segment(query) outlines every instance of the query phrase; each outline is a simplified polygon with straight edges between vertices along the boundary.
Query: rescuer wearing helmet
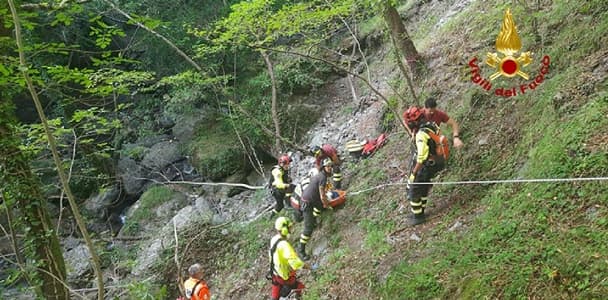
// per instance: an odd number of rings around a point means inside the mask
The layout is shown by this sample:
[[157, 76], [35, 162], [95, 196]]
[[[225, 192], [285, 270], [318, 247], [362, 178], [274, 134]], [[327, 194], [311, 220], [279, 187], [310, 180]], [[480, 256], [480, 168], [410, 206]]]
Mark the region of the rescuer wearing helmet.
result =
[[333, 184], [336, 189], [341, 189], [342, 179], [342, 175], [340, 167], [341, 165], [341, 161], [338, 155], [336, 148], [329, 144], [325, 144], [320, 147], [316, 145], [311, 147], [310, 152], [316, 159], [315, 163], [318, 170], [320, 171], [322, 167], [321, 164], [325, 158], [329, 158], [333, 161]]
[[306, 253], [305, 249], [306, 245], [311, 237], [315, 226], [315, 218], [319, 216], [323, 208], [332, 208], [327, 197], [326, 192], [329, 191], [327, 178], [332, 175], [333, 161], [329, 158], [327, 158], [322, 161], [322, 170], [310, 180], [310, 182], [303, 192], [300, 209], [303, 213], [304, 221], [304, 227], [297, 250], [299, 255], [305, 260], [309, 260], [309, 256]]
[[293, 223], [288, 217], [278, 217], [275, 222], [275, 228], [278, 233], [270, 239], [270, 245], [269, 253], [270, 267], [270, 274], [272, 282], [271, 295], [271, 300], [277, 300], [281, 297], [287, 296], [294, 288], [298, 300], [305, 285], [296, 279], [296, 270], [303, 268], [310, 269], [310, 266], [302, 261], [298, 256], [291, 245], [287, 240], [288, 235], [293, 231]]
[[432, 185], [428, 184], [415, 184], [418, 183], [428, 183], [437, 173], [443, 169], [445, 165], [445, 161], [443, 157], [437, 154], [437, 146], [429, 134], [431, 133], [438, 134], [439, 130], [438, 126], [433, 122], [427, 122], [421, 109], [414, 106], [404, 112], [403, 117], [407, 125], [415, 135], [416, 149], [416, 153], [412, 162], [413, 167], [408, 179], [408, 184], [409, 188], [407, 197], [411, 208], [412, 216], [412, 224], [417, 225], [424, 222], [424, 212], [428, 199], [428, 195]]
[[282, 155], [278, 160], [278, 165], [275, 165], [270, 173], [272, 174], [270, 184], [271, 194], [274, 198], [276, 202], [271, 217], [273, 217], [283, 209], [285, 205], [290, 206], [289, 199], [293, 191], [294, 187], [289, 176], [289, 166], [291, 162], [291, 158], [287, 155]]

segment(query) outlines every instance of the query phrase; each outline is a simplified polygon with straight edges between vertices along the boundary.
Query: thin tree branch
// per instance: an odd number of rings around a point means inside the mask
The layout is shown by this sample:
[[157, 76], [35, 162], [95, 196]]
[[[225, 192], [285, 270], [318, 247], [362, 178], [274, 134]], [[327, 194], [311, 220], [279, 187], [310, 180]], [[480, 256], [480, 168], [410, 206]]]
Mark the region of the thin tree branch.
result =
[[[371, 91], [377, 95], [384, 101], [388, 108], [397, 118], [401, 118], [400, 114], [393, 108], [391, 106], [388, 99], [365, 78], [335, 63], [319, 57], [316, 57], [294, 51], [278, 49], [273, 48], [269, 48], [262, 46], [256, 46], [256, 47], [271, 51], [303, 57], [308, 59], [325, 63], [333, 67], [334, 68], [351, 75], [359, 79], [365, 83], [371, 90]], [[407, 127], [403, 121], [400, 121], [401, 124], [405, 132], [411, 137], [413, 133]]]
[[230, 101], [231, 105], [233, 105], [242, 113], [249, 118], [250, 121], [252, 121], [261, 128], [264, 132], [270, 136], [273, 136], [279, 138], [282, 142], [287, 144], [295, 149], [303, 152], [307, 152], [308, 150], [304, 147], [293, 142], [288, 139], [281, 136], [277, 136], [276, 133], [269, 129], [261, 123], [258, 119], [253, 116], [243, 108], [243, 107], [236, 103], [232, 101]]
[[[52, 277], [58, 282], [62, 284], [70, 293], [71, 294], [73, 294], [77, 296], [81, 299], [85, 299], [86, 300], [87, 298], [76, 293], [76, 290], [71, 289], [67, 283], [59, 278], [54, 274], [44, 269], [40, 268], [36, 268], [36, 270], [44, 273]], [[7, 257], [9, 255], [4, 255], [0, 254], [0, 258], [5, 261], [11, 264], [16, 265], [21, 269], [23, 273], [27, 273], [27, 271], [23, 268], [21, 264], [12, 260]], [[27, 279], [27, 275], [25, 275], [26, 277]]]
[[182, 181], [172, 181], [168, 180], [164, 182], [148, 178], [135, 177], [134, 179], [151, 181], [155, 183], [162, 184], [185, 184], [189, 185], [210, 186], [221, 186], [238, 187], [245, 188], [251, 190], [255, 190], [264, 189], [264, 186], [253, 186], [245, 184], [239, 183], [226, 183], [204, 182]]
[[281, 138], [280, 140], [281, 135], [279, 119], [278, 114], [277, 91], [276, 86], [276, 82], [273, 65], [269, 55], [266, 51], [260, 49], [260, 53], [264, 60], [270, 77], [271, 83], [271, 114], [275, 128], [275, 145], [277, 157], [281, 152]]
[[51, 131], [41, 104], [32, 81], [28, 73], [28, 68], [25, 59], [25, 54], [21, 36], [21, 28], [18, 16], [14, 5], [13, 0], [8, 1], [14, 21], [16, 43], [17, 43], [20, 62], [20, 67], [35, 106], [44, 128], [57, 170], [60, 180], [67, 195], [70, 206], [74, 217], [83, 236], [92, 259], [99, 289], [98, 300], [104, 300], [103, 277], [100, 261], [78, 208], [74, 197], [69, 186], [67, 177], [64, 172], [57, 148], [55, 139]]
[[101, 0], [131, 21], [136, 25], [141, 28], [151, 33], [162, 40], [166, 43], [172, 48], [189, 63], [196, 68], [199, 72], [203, 73], [202, 67], [195, 62], [185, 53], [173, 43], [164, 36], [158, 33], [157, 32], [131, 17], [130, 15], [123, 11], [113, 3], [108, 0]]
[[178, 238], [176, 221], [177, 220], [173, 219], [173, 225], [175, 242], [174, 253], [174, 260], [176, 264], [176, 268], [178, 275], [178, 288], [182, 296], [185, 296], [185, 290], [184, 290], [182, 274], [181, 269], [181, 263], [179, 259], [178, 252], [179, 254], [179, 240]]

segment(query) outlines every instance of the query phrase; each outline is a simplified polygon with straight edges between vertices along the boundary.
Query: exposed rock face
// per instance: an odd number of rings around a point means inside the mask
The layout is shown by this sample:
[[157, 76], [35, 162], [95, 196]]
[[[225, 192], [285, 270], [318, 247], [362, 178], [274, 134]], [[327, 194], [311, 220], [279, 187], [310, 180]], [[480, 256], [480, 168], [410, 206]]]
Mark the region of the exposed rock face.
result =
[[111, 186], [110, 188], [104, 189], [99, 193], [86, 201], [84, 207], [85, 210], [91, 215], [98, 220], [104, 220], [108, 215], [108, 210], [116, 203], [119, 198], [120, 194], [120, 190], [118, 186]]
[[[202, 221], [207, 224], [211, 224], [215, 213], [208, 201], [202, 197], [197, 197], [192, 205], [188, 205], [180, 209], [175, 213], [166, 213], [173, 210], [161, 205], [154, 213], [162, 219], [157, 223], [144, 225], [143, 234], [149, 234], [154, 238], [141, 247], [142, 251], [139, 254], [137, 259], [138, 263], [132, 271], [132, 275], [139, 277], [142, 276], [154, 275], [149, 273], [152, 265], [157, 261], [164, 250], [173, 248], [175, 244], [174, 235], [174, 225], [178, 232], [196, 221], [198, 225]], [[159, 225], [163, 227], [155, 230]], [[175, 214], [172, 218], [169, 216]], [[171, 205], [171, 203], [166, 204]]]
[[78, 286], [84, 286], [88, 279], [87, 275], [92, 273], [93, 271], [91, 260], [91, 256], [85, 244], [81, 244], [69, 250], [64, 252], [64, 258], [66, 263], [67, 273], [67, 278], [68, 282], [76, 284]]
[[163, 141], [156, 144], [151, 147], [142, 160], [141, 165], [145, 168], [151, 170], [161, 170], [170, 164], [177, 161], [181, 159], [182, 157], [179, 150], [179, 143], [169, 140], [171, 141]]
[[145, 178], [148, 172], [141, 167], [136, 161], [130, 158], [126, 157], [122, 158], [118, 161], [117, 170], [118, 176], [121, 180], [124, 190], [128, 194], [133, 195], [137, 195], [142, 193], [147, 180], [141, 178]]

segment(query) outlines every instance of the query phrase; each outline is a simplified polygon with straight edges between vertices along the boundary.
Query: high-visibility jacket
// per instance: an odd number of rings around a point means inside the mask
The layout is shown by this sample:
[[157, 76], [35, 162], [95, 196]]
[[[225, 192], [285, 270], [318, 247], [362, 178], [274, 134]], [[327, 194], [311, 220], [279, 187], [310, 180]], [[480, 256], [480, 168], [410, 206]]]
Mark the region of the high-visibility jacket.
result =
[[210, 294], [209, 289], [205, 281], [190, 277], [189, 279], [184, 282], [184, 287], [187, 299], [194, 300], [210, 300], [211, 298]]
[[288, 188], [289, 186], [289, 182], [288, 184], [289, 179], [288, 172], [286, 171], [281, 167], [277, 165], [275, 165], [271, 172], [272, 176], [272, 180], [271, 185], [276, 188], [280, 190], [283, 190]]
[[425, 123], [420, 130], [418, 130], [415, 137], [417, 153], [416, 160], [417, 163], [424, 163], [427, 159], [432, 158], [437, 154], [437, 151], [435, 142], [430, 136], [427, 132], [432, 132], [435, 134], [439, 134], [439, 128], [433, 123]]
[[274, 252], [272, 256], [274, 267], [273, 273], [285, 280], [288, 280], [291, 272], [299, 269], [303, 267], [304, 265], [303, 261], [299, 258], [295, 251], [289, 242], [285, 240], [280, 240], [281, 236], [282, 235], [278, 234], [271, 239], [269, 251], [269, 256], [271, 255], [270, 251], [275, 243], [278, 243]]

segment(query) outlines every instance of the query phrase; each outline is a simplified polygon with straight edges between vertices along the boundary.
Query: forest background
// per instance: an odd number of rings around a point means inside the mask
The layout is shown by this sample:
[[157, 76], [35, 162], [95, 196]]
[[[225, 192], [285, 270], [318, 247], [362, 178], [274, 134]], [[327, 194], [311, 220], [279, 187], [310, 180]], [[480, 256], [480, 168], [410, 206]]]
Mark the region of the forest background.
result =
[[[270, 1], [61, 1], [37, 2], [9, 0], [0, 4], [1, 61], [0, 152], [2, 254], [0, 298], [33, 293], [47, 299], [89, 298], [174, 299], [185, 264], [204, 260], [213, 292], [220, 299], [258, 299], [267, 293], [265, 250], [273, 222], [241, 212], [222, 222], [208, 217], [192, 218], [189, 225], [167, 234], [182, 243], [164, 244], [153, 262], [143, 262], [137, 253], [151, 246], [150, 235], [160, 228], [145, 224], [165, 202], [176, 206], [160, 224], [169, 224], [186, 202], [184, 194], [203, 192], [187, 184], [167, 184], [178, 172], [182, 179], [243, 182], [251, 171], [266, 175], [262, 167], [283, 151], [306, 151], [310, 140], [309, 130], [328, 115], [355, 116], [372, 97], [383, 107], [374, 132], [391, 132], [391, 142], [379, 154], [361, 162], [347, 161], [348, 189], [355, 191], [400, 180], [411, 143], [399, 122], [403, 109], [434, 95], [461, 125], [467, 148], [454, 153], [449, 169], [439, 177], [445, 181], [474, 179], [607, 177], [608, 173], [608, 99], [606, 92], [608, 9], [604, 1], [494, 1], [491, 6], [485, 1]], [[317, 254], [317, 271], [305, 275], [307, 300], [352, 297], [371, 299], [495, 298], [600, 299], [608, 290], [606, 181], [579, 181], [535, 184], [440, 186], [434, 189], [434, 217], [420, 229], [404, 226], [405, 213], [398, 213], [404, 197], [400, 189], [352, 196], [346, 208], [324, 218], [319, 234], [325, 245]], [[524, 47], [535, 54], [530, 74], [536, 75], [543, 54], [551, 58], [549, 74], [539, 88], [511, 98], [496, 96], [471, 83], [470, 58], [495, 51], [494, 44], [507, 7], [513, 12]], [[258, 208], [267, 204], [264, 191], [225, 191], [223, 201], [239, 194]], [[322, 97], [338, 82], [344, 85], [343, 101], [336, 109]], [[78, 274], [68, 251], [81, 248], [91, 260]], [[526, 80], [500, 80], [495, 86], [507, 88]], [[103, 205], [91, 204], [96, 196], [109, 194]], [[120, 214], [134, 206], [124, 224]]]

